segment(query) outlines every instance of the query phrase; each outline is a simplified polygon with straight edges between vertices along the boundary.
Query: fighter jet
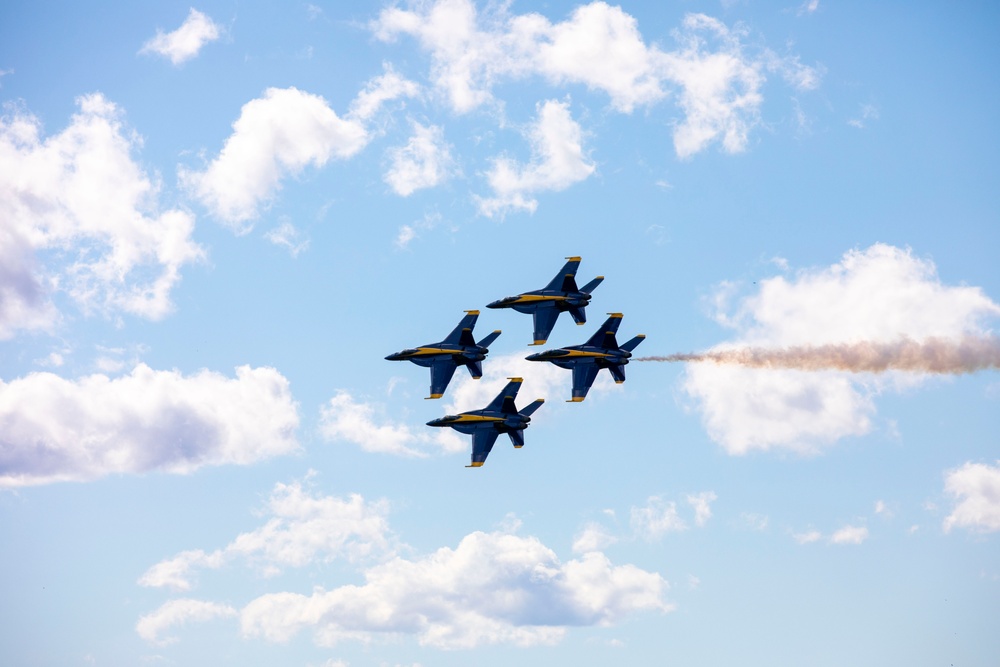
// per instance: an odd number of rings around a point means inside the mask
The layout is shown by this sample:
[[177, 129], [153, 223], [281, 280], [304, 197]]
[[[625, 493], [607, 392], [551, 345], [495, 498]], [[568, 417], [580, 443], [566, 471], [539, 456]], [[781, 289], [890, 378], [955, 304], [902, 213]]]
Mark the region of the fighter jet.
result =
[[519, 312], [532, 314], [534, 323], [534, 337], [532, 345], [540, 345], [546, 342], [560, 313], [567, 310], [577, 324], [581, 325], [586, 322], [585, 307], [590, 301], [592, 292], [603, 280], [604, 276], [598, 276], [581, 288], [576, 287], [575, 275], [581, 262], [581, 257], [568, 257], [565, 266], [545, 288], [501, 299], [488, 304], [487, 308], [513, 308]]
[[529, 361], [548, 361], [562, 368], [572, 369], [572, 398], [569, 402], [583, 402], [600, 369], [607, 367], [617, 384], [625, 382], [624, 365], [628, 364], [631, 353], [644, 339], [645, 335], [640, 334], [620, 346], [616, 340], [616, 333], [623, 317], [622, 313], [609, 313], [610, 316], [595, 334], [583, 345], [543, 351], [526, 357]]
[[544, 403], [544, 399], [537, 399], [518, 413], [514, 401], [523, 379], [515, 376], [485, 409], [466, 412], [456, 415], [450, 415], [427, 422], [427, 425], [437, 427], [450, 427], [462, 433], [473, 435], [473, 444], [470, 467], [482, 467], [500, 433], [507, 433], [514, 447], [520, 449], [524, 444], [523, 430], [528, 427], [531, 415]]
[[386, 360], [406, 360], [431, 369], [431, 383], [429, 399], [439, 399], [443, 394], [459, 364], [466, 366], [474, 379], [480, 379], [482, 375], [481, 361], [488, 355], [488, 346], [500, 335], [501, 331], [496, 330], [484, 337], [478, 344], [474, 341], [472, 332], [479, 315], [479, 310], [469, 310], [454, 330], [443, 341], [415, 348], [403, 350], [385, 357]]

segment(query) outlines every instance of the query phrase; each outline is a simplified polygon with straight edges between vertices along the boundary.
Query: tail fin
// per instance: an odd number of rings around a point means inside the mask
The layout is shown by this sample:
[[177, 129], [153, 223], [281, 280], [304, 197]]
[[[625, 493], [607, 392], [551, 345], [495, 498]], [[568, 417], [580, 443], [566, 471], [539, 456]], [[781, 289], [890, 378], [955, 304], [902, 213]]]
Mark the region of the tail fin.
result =
[[485, 337], [476, 344], [480, 346], [488, 348], [496, 339], [501, 333], [501, 330], [496, 330], [485, 336]]
[[544, 399], [540, 398], [534, 401], [523, 408], [519, 413], [523, 416], [531, 416], [545, 401]]
[[645, 338], [645, 334], [641, 334], [636, 336], [620, 346], [620, 349], [623, 349], [629, 352], [633, 351]]
[[593, 292], [594, 289], [604, 280], [604, 276], [598, 276], [592, 280], [582, 287], [579, 291], [589, 294]]

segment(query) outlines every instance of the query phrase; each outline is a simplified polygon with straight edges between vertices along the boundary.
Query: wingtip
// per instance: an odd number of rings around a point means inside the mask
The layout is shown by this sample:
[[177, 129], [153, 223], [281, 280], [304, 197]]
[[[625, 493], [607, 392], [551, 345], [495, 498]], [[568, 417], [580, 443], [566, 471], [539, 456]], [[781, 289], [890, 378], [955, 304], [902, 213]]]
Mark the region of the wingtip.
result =
[[529, 344], [529, 346], [533, 346], [544, 345], [547, 341], [547, 339], [543, 339], [541, 340], [536, 340], [533, 342]]
[[582, 261], [581, 256], [571, 256], [569, 257], [564, 258], [569, 261]]
[[565, 402], [570, 402], [577, 403], [585, 401], [585, 397], [574, 397], [570, 399]]
[[426, 399], [424, 400], [439, 399], [444, 395], [442, 394], [433, 394], [433, 392], [430, 396], [424, 398]]
[[481, 311], [477, 310], [466, 310], [465, 313], [469, 315], [479, 315]]
[[519, 377], [508, 377], [507, 379], [511, 381], [512, 382], [516, 382], [520, 383], [523, 382], [523, 378]]
[[483, 466], [483, 462], [474, 462], [469, 465], [465, 466], [467, 468], [478, 468]]

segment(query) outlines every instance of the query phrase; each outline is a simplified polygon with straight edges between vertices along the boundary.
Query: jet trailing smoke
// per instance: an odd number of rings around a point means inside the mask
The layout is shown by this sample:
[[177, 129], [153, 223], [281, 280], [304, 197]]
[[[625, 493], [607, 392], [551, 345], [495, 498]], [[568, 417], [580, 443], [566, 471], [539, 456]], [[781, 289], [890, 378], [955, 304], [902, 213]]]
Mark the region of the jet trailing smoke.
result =
[[945, 374], [964, 374], [989, 369], [1000, 369], [1000, 338], [992, 336], [982, 337], [967, 336], [960, 339], [929, 338], [919, 342], [906, 338], [891, 342], [862, 342], [815, 346], [797, 346], [778, 348], [750, 347], [716, 350], [704, 352], [635, 358], [631, 361], [685, 362], [711, 362], [755, 368], [814, 370], [834, 370], [876, 373], [892, 370]]

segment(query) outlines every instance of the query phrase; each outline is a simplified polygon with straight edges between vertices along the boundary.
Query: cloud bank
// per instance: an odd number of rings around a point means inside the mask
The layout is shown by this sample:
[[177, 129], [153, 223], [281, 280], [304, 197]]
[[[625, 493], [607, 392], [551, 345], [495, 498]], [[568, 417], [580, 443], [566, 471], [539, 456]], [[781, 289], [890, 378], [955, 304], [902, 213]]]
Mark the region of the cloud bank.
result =
[[[930, 372], [965, 372], [996, 365], [996, 340], [985, 327], [1000, 314], [1000, 307], [977, 287], [942, 285], [932, 262], [914, 257], [912, 251], [878, 243], [865, 250], [851, 250], [840, 262], [826, 268], [801, 271], [791, 279], [781, 276], [759, 281], [759, 292], [742, 300], [731, 312], [719, 312], [717, 320], [737, 331], [737, 338], [696, 357], [735, 363], [692, 363], [685, 367], [683, 389], [696, 403], [711, 437], [733, 455], [774, 448], [814, 453], [821, 446], [849, 436], [868, 433], [875, 408], [871, 393], [893, 389], [893, 382], [911, 385], [922, 383]], [[924, 373], [902, 379], [898, 374], [878, 383], [873, 376], [841, 372], [846, 369], [872, 372], [901, 368]]]
[[0, 487], [17, 487], [64, 481], [87, 481], [113, 474], [159, 471], [187, 474], [207, 465], [246, 464], [297, 450], [298, 413], [286, 379], [273, 368], [238, 367], [234, 379], [206, 370], [186, 377], [176, 371], [156, 371], [141, 363], [129, 374], [115, 379], [99, 373], [72, 381], [44, 371], [8, 382], [0, 381]]
[[155, 320], [172, 312], [170, 293], [181, 279], [181, 267], [204, 257], [204, 250], [193, 241], [194, 217], [180, 208], [160, 212], [156, 203], [159, 187], [133, 160], [132, 154], [142, 140], [124, 125], [122, 110], [99, 93], [78, 97], [79, 111], [64, 131], [43, 139], [41, 120], [17, 106], [8, 106], [0, 120], [0, 257], [0, 339], [11, 338], [20, 330], [50, 329], [60, 318], [52, 299], [54, 292], [66, 293], [83, 311], [124, 312]]

